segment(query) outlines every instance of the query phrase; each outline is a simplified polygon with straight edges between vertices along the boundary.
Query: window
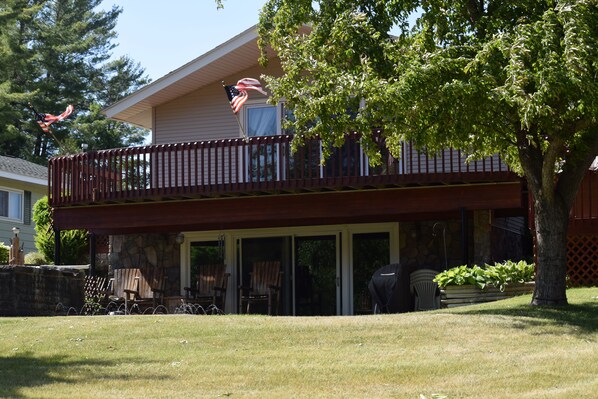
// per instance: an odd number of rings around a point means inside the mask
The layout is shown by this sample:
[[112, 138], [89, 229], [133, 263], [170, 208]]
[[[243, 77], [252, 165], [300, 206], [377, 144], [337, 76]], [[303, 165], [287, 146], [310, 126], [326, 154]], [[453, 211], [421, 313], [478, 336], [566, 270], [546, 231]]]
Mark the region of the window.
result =
[[4, 218], [22, 221], [23, 219], [23, 192], [10, 190], [4, 188], [0, 188], [0, 218]]
[[[249, 145], [248, 151], [250, 162], [248, 166], [248, 172], [251, 181], [255, 182], [272, 181], [277, 179], [279, 175], [279, 159], [280, 151], [278, 143], [270, 142], [256, 142]], [[274, 106], [262, 103], [255, 103], [245, 105], [245, 119], [246, 133], [248, 137], [267, 136], [275, 136], [281, 133], [280, 106]]]
[[270, 136], [277, 135], [279, 131], [279, 122], [277, 119], [277, 107], [263, 104], [258, 106], [248, 106], [246, 110], [247, 120], [246, 127], [247, 125], [247, 135], [251, 137], [254, 136]]

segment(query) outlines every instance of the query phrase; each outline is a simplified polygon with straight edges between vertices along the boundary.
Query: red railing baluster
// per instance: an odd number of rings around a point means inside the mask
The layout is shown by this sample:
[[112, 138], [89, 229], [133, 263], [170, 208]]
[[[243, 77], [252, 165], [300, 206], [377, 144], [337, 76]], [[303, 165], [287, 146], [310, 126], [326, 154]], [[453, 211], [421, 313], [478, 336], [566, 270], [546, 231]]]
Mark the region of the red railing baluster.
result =
[[[48, 193], [52, 206], [59, 206], [152, 199], [175, 196], [184, 198], [194, 195], [203, 196], [261, 191], [275, 193], [284, 190], [306, 190], [323, 188], [340, 189], [347, 187], [368, 187], [382, 183], [399, 187], [406, 184], [461, 183], [469, 178], [503, 181], [517, 179], [498, 156], [486, 158], [471, 165], [465, 164], [465, 157], [460, 150], [448, 149], [430, 156], [415, 149], [412, 143], [402, 143], [399, 160], [392, 156], [384, 146], [384, 138], [380, 136], [373, 137], [382, 152], [382, 166], [369, 168], [359, 134], [350, 133], [341, 148], [333, 148], [331, 159], [321, 168], [320, 163], [321, 142], [319, 138], [308, 138], [296, 153], [291, 153], [292, 136], [286, 135], [228, 139], [176, 144], [163, 144], [140, 147], [95, 151], [53, 158], [49, 162]], [[598, 217], [598, 208], [592, 195], [584, 186], [581, 212], [593, 218]]]

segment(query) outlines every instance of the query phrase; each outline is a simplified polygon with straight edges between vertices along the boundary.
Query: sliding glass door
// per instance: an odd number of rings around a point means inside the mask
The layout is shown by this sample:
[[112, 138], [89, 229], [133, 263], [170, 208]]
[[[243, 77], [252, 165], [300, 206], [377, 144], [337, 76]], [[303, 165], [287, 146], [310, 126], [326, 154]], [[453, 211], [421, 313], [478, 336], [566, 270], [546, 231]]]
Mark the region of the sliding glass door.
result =
[[332, 315], [338, 314], [339, 308], [338, 303], [340, 280], [338, 276], [338, 262], [337, 235], [295, 237], [295, 252], [294, 285], [295, 315], [299, 316]]

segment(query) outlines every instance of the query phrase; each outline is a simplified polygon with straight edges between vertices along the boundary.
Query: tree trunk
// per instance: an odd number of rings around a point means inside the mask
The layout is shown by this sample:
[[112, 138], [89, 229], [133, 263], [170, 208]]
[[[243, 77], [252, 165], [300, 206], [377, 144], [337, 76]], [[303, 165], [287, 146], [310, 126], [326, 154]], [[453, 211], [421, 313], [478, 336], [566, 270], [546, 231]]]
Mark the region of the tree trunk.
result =
[[566, 291], [567, 251], [567, 236], [569, 217], [569, 209], [562, 201], [548, 201], [540, 192], [534, 199], [534, 221], [536, 232], [537, 258], [536, 283], [532, 301], [532, 305], [556, 305], [567, 304]]

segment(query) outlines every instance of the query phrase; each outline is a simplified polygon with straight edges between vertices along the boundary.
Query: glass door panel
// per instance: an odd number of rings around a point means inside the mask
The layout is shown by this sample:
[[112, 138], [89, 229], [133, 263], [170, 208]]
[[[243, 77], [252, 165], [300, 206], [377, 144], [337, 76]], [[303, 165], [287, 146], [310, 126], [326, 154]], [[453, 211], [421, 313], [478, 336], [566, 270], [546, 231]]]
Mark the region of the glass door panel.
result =
[[[272, 142], [268, 143], [262, 142], [251, 143], [248, 150], [250, 162], [248, 172], [252, 182], [259, 182], [272, 181], [277, 179], [278, 167], [278, 146]], [[251, 106], [246, 107], [247, 134], [251, 137], [264, 136], [275, 136], [278, 132], [277, 107], [263, 104], [259, 105]]]
[[[282, 237], [248, 238], [241, 240], [241, 251], [239, 269], [238, 273], [240, 286], [248, 287], [250, 284], [251, 273], [256, 262], [280, 262], [280, 270], [282, 271], [281, 288], [279, 295], [280, 300], [277, 307], [277, 314], [292, 314], [290, 301], [291, 285], [290, 279], [291, 255], [291, 237], [284, 236]], [[266, 301], [265, 303], [252, 307], [251, 313], [259, 313], [266, 314], [268, 310]], [[244, 313], [246, 309], [240, 309]]]
[[373, 233], [353, 234], [352, 239], [353, 279], [353, 306], [354, 314], [364, 314], [371, 313], [372, 309], [371, 299], [369, 293], [368, 284], [374, 272], [381, 267], [390, 263], [390, 233]]
[[224, 240], [218, 241], [195, 241], [190, 243], [190, 281], [194, 281], [195, 277], [199, 274], [201, 265], [224, 263]]
[[295, 314], [298, 316], [337, 315], [337, 241], [335, 235], [327, 236], [295, 237], [295, 296]]

